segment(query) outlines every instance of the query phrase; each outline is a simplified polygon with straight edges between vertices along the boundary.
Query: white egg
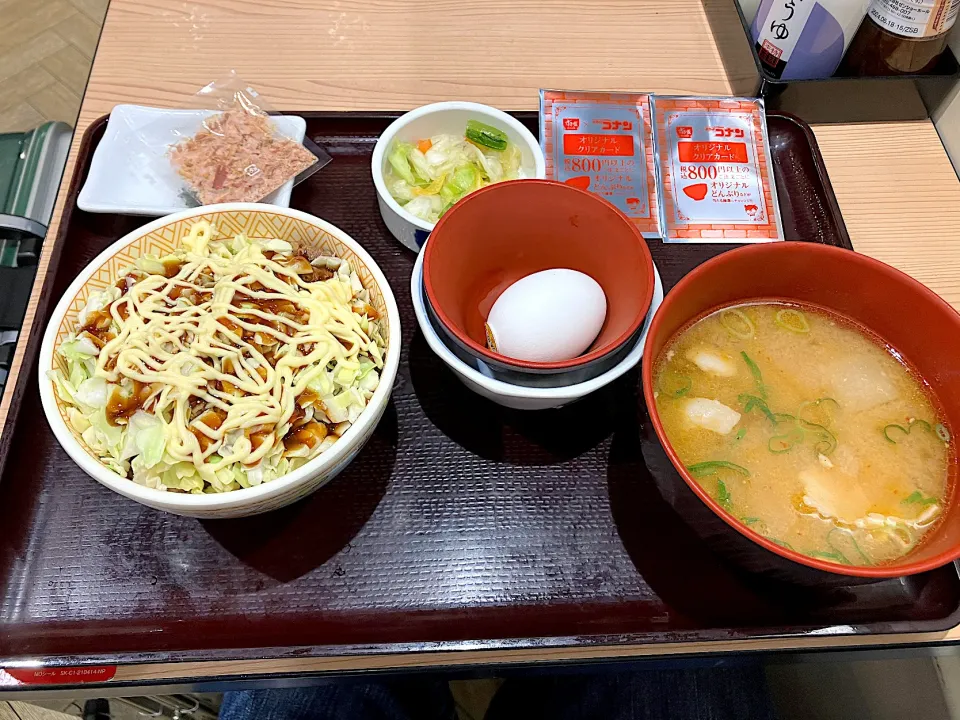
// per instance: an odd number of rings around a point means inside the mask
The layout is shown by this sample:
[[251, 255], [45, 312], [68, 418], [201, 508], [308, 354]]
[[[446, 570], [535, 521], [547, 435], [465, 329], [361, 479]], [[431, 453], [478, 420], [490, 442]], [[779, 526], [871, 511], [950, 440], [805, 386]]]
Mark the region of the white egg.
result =
[[591, 276], [569, 269], [550, 269], [526, 276], [507, 288], [496, 300], [487, 319], [488, 344], [494, 351], [511, 358], [534, 362], [556, 362], [572, 359], [584, 353], [594, 341], [601, 330], [606, 314], [606, 299], [602, 288]]

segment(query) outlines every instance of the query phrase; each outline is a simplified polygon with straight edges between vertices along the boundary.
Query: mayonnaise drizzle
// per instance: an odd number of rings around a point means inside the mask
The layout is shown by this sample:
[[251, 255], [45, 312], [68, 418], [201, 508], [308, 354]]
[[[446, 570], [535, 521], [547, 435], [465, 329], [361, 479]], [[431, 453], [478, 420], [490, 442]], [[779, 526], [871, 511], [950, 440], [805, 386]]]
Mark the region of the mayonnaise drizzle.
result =
[[[296, 399], [333, 360], [345, 367], [356, 367], [358, 355], [372, 343], [360, 324], [361, 316], [350, 307], [354, 293], [349, 279], [338, 274], [329, 280], [307, 283], [281, 261], [292, 259], [289, 254], [267, 258], [260, 243], [238, 243], [239, 252], [232, 254], [227, 242], [211, 244], [213, 231], [208, 222], [195, 223], [177, 256], [184, 263], [172, 278], [153, 273], [135, 283], [108, 308], [118, 330], [98, 354], [96, 375], [116, 384], [127, 378], [151, 385], [152, 412], [168, 420], [166, 450], [176, 461], [191, 461], [199, 467], [216, 452], [223, 462], [253, 466], [270, 453], [287, 431]], [[201, 399], [206, 409], [215, 409], [225, 416], [218, 428], [191, 420], [191, 396]], [[248, 431], [270, 432], [255, 450]], [[191, 427], [211, 440], [204, 450]], [[233, 432], [230, 448], [224, 440]], [[170, 298], [176, 289], [180, 298]]]

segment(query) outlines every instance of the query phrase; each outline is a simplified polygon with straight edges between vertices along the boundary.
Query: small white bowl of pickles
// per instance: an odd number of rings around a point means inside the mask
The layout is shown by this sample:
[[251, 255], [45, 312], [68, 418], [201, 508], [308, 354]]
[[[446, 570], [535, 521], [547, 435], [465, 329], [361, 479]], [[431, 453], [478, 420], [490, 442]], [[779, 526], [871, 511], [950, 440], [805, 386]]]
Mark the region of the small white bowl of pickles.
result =
[[381, 215], [390, 232], [407, 248], [418, 253], [440, 216], [461, 198], [476, 190], [493, 183], [512, 179], [545, 177], [544, 155], [535, 136], [514, 117], [493, 107], [472, 102], [450, 101], [422, 106], [403, 115], [389, 125], [377, 141], [373, 154], [371, 168]]

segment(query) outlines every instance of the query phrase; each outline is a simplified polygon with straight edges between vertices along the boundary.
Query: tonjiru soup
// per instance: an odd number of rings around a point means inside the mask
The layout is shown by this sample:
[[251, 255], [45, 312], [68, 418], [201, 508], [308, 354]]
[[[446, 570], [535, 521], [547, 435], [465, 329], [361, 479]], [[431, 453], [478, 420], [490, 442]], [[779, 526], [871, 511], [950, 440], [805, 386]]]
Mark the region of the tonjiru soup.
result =
[[775, 303], [759, 303], [729, 307], [704, 317], [680, 332], [663, 351], [654, 372], [656, 406], [668, 440], [689, 472], [709, 495], [746, 525], [779, 545], [811, 557], [854, 566], [880, 565], [898, 559], [913, 550], [940, 518], [949, 496], [948, 467], [954, 460], [950, 431], [921, 380], [898, 359], [897, 353], [846, 320], [813, 307]]

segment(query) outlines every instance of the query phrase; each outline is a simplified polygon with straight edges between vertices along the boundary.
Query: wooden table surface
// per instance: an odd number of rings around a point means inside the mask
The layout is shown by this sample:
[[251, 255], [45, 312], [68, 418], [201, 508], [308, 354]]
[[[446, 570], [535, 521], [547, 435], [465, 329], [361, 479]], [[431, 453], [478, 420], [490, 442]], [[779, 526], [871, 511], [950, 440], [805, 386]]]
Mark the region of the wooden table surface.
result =
[[[539, 87], [707, 94], [751, 94], [757, 77], [745, 39], [742, 56], [721, 60], [716, 44], [743, 35], [731, 0], [298, 0], [112, 0], [84, 100], [65, 177], [70, 179], [79, 139], [88, 125], [120, 102], [173, 107], [232, 68], [279, 109], [320, 110], [404, 110], [432, 101], [455, 99], [476, 100], [510, 110], [537, 109]], [[855, 249], [905, 270], [960, 308], [960, 184], [931, 122], [907, 122], [816, 126], [815, 131]], [[179, 678], [242, 673], [300, 672], [417, 665], [427, 663], [520, 662], [605, 656], [890, 644], [960, 639], [960, 628], [944, 635], [805, 638], [685, 645], [449, 653], [419, 656], [206, 663], [122, 668], [116, 679]], [[53, 242], [46, 244], [22, 334], [30, 325]], [[55, 238], [64, 197], [62, 191], [47, 238]], [[709, 26], [705, 9], [729, 19]], [[8, 383], [11, 387], [20, 364], [20, 347]], [[0, 408], [0, 428], [7, 414], [7, 396]]]

